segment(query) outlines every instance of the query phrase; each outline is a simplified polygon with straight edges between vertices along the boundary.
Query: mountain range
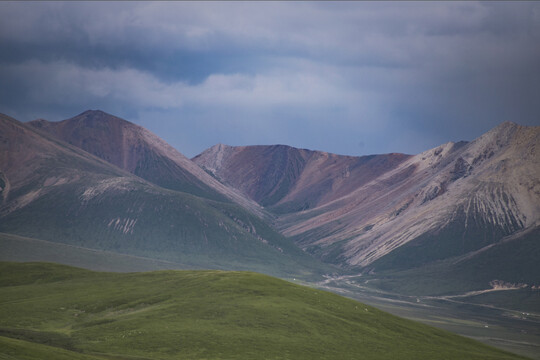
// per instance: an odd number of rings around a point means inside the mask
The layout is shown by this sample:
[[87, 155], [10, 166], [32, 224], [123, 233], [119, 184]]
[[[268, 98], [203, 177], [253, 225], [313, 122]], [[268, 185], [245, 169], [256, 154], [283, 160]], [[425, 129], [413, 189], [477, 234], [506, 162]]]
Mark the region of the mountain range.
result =
[[338, 292], [362, 300], [397, 314], [419, 319], [521, 354], [536, 355], [540, 336], [537, 325], [540, 320], [540, 208], [540, 127], [528, 127], [506, 122], [470, 142], [450, 142], [416, 155], [394, 153], [365, 156], [347, 156], [280, 145], [230, 146], [217, 144], [190, 160], [153, 133], [133, 123], [98, 110], [88, 110], [70, 119], [54, 122], [40, 119], [25, 123], [0, 114], [0, 261], [48, 261], [97, 270], [128, 272], [158, 269], [214, 269], [255, 271]]
[[[190, 160], [147, 129], [106, 113], [90, 110], [65, 121], [51, 122], [42, 119], [23, 124], [4, 115], [0, 120], [2, 142], [0, 232], [78, 246], [177, 262], [185, 266], [258, 270], [272, 274], [289, 275], [334, 273], [393, 274], [433, 268], [449, 279], [455, 278], [454, 284], [437, 292], [479, 290], [494, 280], [540, 286], [540, 267], [536, 260], [540, 254], [540, 127], [524, 127], [507, 121], [471, 142], [450, 142], [416, 155], [394, 153], [368, 156], [346, 156], [284, 146], [231, 146], [217, 144]], [[467, 283], [458, 279], [461, 269], [475, 267], [483, 264]]]
[[[507, 281], [539, 286], [540, 270], [537, 260], [540, 246], [540, 127], [525, 127], [506, 122], [471, 142], [447, 143], [417, 155], [390, 154], [358, 157], [344, 156], [283, 146], [256, 146], [234, 147], [218, 144], [192, 159], [225, 184], [232, 185], [276, 215], [274, 226], [306, 251], [327, 262], [372, 273], [388, 270], [408, 270], [437, 265], [446, 266], [445, 261], [473, 263], [488, 256], [499, 262], [484, 266], [471, 277], [483, 278], [471, 287], [485, 286], [499, 275]], [[501, 259], [500, 252], [517, 255]]]
[[[306, 254], [258, 217], [258, 206], [222, 185], [190, 161], [165, 144], [154, 135], [135, 125], [100, 112], [87, 112], [72, 120], [75, 129], [82, 123], [86, 125], [73, 131], [79, 141], [74, 144], [89, 144], [87, 150], [95, 150], [96, 156], [46, 133], [43, 121], [24, 124], [6, 116], [0, 116], [0, 169], [2, 205], [0, 209], [0, 232], [74, 246], [164, 260], [176, 263], [176, 267], [220, 268], [258, 271], [283, 276], [333, 272], [332, 267], [325, 265]], [[158, 171], [166, 175], [165, 184], [184, 191], [174, 190], [160, 186], [142, 177], [152, 178]], [[119, 130], [105, 135], [103, 124]], [[155, 165], [147, 172], [143, 165], [153, 161]], [[99, 151], [95, 141], [100, 141], [107, 150]], [[119, 139], [123, 141], [119, 147], [108, 142]], [[115, 166], [105, 160], [113, 160], [123, 167]], [[132, 147], [123, 144], [137, 144]]]

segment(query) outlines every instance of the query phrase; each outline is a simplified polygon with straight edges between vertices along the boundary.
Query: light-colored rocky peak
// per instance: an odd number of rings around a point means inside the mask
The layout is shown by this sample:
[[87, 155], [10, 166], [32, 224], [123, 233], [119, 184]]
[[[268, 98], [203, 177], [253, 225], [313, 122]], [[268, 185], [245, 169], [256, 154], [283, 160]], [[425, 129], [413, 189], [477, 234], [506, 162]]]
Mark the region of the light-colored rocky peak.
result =
[[492, 156], [501, 149], [510, 145], [517, 131], [521, 128], [519, 125], [509, 122], [504, 122], [495, 128], [477, 138], [470, 143], [467, 150], [468, 156], [476, 156], [482, 154], [487, 154], [492, 153]]
[[521, 126], [510, 122], [505, 122], [492, 130], [472, 141], [466, 148], [462, 156], [469, 163], [478, 171], [496, 173], [500, 176], [505, 173], [507, 169], [519, 167], [523, 164], [530, 168], [533, 164], [537, 164], [536, 168], [540, 170], [540, 158], [537, 153], [540, 142], [540, 127]]
[[222, 168], [223, 159], [227, 158], [227, 155], [234, 151], [234, 147], [226, 145], [219, 143], [209, 148], [200, 154], [193, 158], [193, 161], [203, 168], [212, 173], [215, 174]]
[[448, 142], [435, 148], [425, 151], [419, 154], [414, 156], [407, 161], [407, 166], [411, 164], [416, 165], [417, 171], [421, 171], [430, 168], [434, 168], [438, 166], [449, 154], [453, 153], [456, 148], [456, 143], [452, 142]]

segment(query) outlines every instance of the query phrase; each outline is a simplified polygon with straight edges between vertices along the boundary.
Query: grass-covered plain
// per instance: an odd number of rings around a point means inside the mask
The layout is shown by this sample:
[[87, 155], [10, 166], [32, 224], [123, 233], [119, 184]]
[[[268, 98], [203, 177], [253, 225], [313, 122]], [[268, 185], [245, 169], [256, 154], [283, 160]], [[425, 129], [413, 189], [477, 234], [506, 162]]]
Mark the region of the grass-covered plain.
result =
[[78, 359], [516, 359], [520, 357], [447, 332], [396, 317], [355, 301], [330, 293], [301, 286], [260, 274], [244, 272], [202, 271], [162, 271], [146, 273], [100, 273], [59, 265], [40, 263], [0, 263], [0, 358], [28, 359], [32, 358], [51, 359], [71, 358]]

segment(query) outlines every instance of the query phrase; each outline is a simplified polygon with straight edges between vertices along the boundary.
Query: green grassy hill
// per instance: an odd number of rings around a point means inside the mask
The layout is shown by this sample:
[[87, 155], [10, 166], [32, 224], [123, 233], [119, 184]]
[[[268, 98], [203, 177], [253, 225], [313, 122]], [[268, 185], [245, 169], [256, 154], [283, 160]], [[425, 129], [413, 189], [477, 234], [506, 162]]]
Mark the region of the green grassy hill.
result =
[[396, 317], [355, 301], [330, 293], [301, 286], [256, 273], [212, 271], [163, 271], [147, 273], [100, 273], [59, 265], [40, 263], [0, 263], [0, 359], [59, 359], [63, 358], [86, 359], [516, 359], [520, 357], [447, 332]]

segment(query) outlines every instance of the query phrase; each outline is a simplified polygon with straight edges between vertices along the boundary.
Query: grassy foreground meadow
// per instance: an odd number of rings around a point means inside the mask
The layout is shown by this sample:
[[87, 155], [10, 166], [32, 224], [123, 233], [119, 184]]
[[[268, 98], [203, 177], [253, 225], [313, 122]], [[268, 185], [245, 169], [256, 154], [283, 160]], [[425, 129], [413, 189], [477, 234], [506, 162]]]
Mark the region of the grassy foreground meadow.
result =
[[105, 273], [46, 263], [0, 263], [0, 359], [518, 359], [523, 358], [460, 336], [388, 314], [353, 300], [330, 293], [298, 285], [264, 275], [248, 272], [202, 271], [161, 271], [142, 273]]

